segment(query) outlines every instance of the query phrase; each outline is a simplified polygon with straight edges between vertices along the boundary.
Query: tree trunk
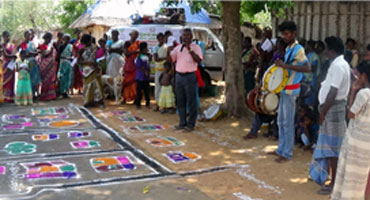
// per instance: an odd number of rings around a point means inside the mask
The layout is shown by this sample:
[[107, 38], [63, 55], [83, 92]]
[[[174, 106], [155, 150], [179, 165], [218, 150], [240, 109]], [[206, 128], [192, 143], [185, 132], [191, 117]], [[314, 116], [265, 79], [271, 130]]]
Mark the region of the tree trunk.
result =
[[241, 60], [241, 43], [240, 16], [240, 8], [241, 4], [240, 1], [222, 1], [223, 13], [222, 21], [223, 31], [223, 35], [225, 50], [225, 64], [226, 62], [225, 71], [226, 93], [226, 102], [225, 107], [229, 116], [233, 116], [237, 117], [249, 115], [247, 109], [245, 102], [245, 94], [244, 79], [243, 66]]

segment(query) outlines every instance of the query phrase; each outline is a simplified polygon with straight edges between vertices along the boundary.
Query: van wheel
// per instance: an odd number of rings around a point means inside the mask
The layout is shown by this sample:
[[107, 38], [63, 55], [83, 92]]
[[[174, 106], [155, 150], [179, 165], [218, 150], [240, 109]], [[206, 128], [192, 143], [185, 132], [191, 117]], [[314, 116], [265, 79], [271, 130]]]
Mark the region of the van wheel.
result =
[[211, 85], [211, 80], [210, 76], [205, 70], [201, 68], [201, 76], [203, 80], [205, 85], [204, 86], [203, 88], [200, 88], [199, 92], [201, 93], [199, 94], [203, 96], [208, 94], [208, 91]]

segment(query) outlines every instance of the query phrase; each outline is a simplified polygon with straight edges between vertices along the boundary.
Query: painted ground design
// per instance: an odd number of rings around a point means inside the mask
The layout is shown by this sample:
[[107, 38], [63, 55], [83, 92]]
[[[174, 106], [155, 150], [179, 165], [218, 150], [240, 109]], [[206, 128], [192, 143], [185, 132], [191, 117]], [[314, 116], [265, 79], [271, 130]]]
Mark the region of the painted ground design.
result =
[[87, 110], [74, 104], [65, 106], [51, 107], [23, 107], [19, 109], [12, 109], [13, 113], [2, 113], [0, 124], [1, 131], [0, 138], [0, 198], [9, 198], [14, 199], [35, 197], [40, 191], [51, 189], [71, 188], [80, 186], [118, 182], [173, 175], [171, 171], [137, 149], [113, 130], [106, 127], [95, 119]]

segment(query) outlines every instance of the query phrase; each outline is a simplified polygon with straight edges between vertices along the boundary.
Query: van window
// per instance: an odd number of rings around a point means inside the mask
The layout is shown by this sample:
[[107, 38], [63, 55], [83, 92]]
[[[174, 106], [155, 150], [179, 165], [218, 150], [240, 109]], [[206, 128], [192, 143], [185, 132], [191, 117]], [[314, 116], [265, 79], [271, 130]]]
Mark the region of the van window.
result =
[[208, 32], [204, 30], [194, 29], [193, 30], [193, 39], [196, 39], [203, 42], [205, 44], [205, 48], [206, 50], [210, 48], [212, 44], [212, 40], [209, 36]]

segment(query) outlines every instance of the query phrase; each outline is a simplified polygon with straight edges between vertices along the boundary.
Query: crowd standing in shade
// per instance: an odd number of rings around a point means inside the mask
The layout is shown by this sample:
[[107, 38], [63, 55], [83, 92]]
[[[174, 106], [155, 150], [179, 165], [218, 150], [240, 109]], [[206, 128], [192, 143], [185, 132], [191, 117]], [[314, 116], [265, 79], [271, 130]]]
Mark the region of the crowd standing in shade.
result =
[[[336, 200], [370, 199], [369, 161], [370, 151], [370, 130], [366, 126], [370, 118], [368, 110], [370, 100], [369, 96], [370, 52], [370, 43], [366, 48], [362, 59], [356, 47], [356, 41], [349, 37], [345, 43], [340, 38], [335, 36], [327, 37], [324, 42], [300, 39], [300, 43], [296, 39], [296, 33], [297, 27], [293, 21], [285, 21], [279, 27], [282, 38], [270, 38], [269, 29], [265, 29], [265, 38], [261, 47], [258, 43], [254, 48], [249, 37], [244, 37], [243, 48], [243, 64], [245, 68], [245, 81], [247, 94], [262, 86], [264, 71], [272, 64], [288, 69], [289, 75], [288, 84], [280, 94], [279, 108], [276, 115], [266, 115], [256, 112], [252, 125], [251, 132], [242, 138], [249, 140], [257, 137], [262, 123], [269, 123], [269, 133], [264, 136], [270, 137], [274, 135], [273, 124], [277, 118], [279, 143], [277, 151], [268, 153], [279, 157], [275, 161], [279, 163], [290, 161], [293, 157], [294, 143], [313, 153], [309, 173], [310, 178], [322, 186], [318, 193], [324, 195], [331, 195], [331, 199]], [[273, 56], [270, 61], [267, 52], [273, 51]], [[255, 81], [250, 81], [252, 76]], [[252, 88], [254, 82], [256, 87]]]

